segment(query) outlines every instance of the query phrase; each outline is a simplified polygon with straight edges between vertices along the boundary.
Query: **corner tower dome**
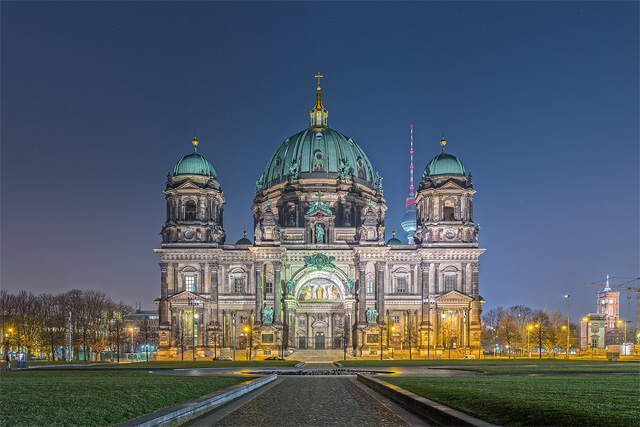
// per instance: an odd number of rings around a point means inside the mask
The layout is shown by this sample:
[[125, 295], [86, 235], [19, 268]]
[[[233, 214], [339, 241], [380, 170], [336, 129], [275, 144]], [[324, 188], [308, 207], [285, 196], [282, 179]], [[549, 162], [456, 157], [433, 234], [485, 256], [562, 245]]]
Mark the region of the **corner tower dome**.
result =
[[196, 137], [192, 142], [194, 148], [194, 152], [181, 158], [176, 164], [174, 168], [174, 176], [183, 175], [195, 175], [210, 176], [217, 180], [216, 171], [208, 160], [199, 154], [197, 152], [197, 147], [199, 143]]
[[461, 161], [455, 156], [445, 153], [445, 146], [447, 142], [443, 136], [443, 138], [440, 143], [442, 147], [442, 153], [431, 160], [427, 165], [423, 173], [423, 179], [428, 176], [448, 175], [465, 176], [465, 170]]
[[264, 173], [258, 181], [258, 191], [291, 179], [318, 178], [341, 178], [350, 177], [354, 182], [359, 183], [371, 188], [375, 188], [380, 179], [374, 173], [372, 165], [364, 152], [353, 139], [328, 127], [328, 113], [322, 102], [322, 94], [319, 79], [323, 76], [317, 73], [318, 82], [315, 105], [310, 112], [310, 127], [286, 139], [274, 153], [267, 164]]

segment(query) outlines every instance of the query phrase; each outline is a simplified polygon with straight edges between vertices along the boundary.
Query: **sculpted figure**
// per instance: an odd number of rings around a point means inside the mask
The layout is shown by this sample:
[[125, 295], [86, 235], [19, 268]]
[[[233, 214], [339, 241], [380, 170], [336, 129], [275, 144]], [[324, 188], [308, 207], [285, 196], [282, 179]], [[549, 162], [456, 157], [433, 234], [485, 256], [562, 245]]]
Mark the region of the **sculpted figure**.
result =
[[273, 322], [273, 317], [274, 311], [273, 309], [269, 307], [265, 307], [262, 311], [262, 317], [263, 323], [268, 324], [274, 323]]
[[378, 318], [378, 312], [375, 308], [371, 307], [366, 310], [366, 313], [367, 323], [376, 323]]
[[316, 224], [316, 243], [324, 243], [324, 235], [325, 233], [323, 228], [320, 224]]

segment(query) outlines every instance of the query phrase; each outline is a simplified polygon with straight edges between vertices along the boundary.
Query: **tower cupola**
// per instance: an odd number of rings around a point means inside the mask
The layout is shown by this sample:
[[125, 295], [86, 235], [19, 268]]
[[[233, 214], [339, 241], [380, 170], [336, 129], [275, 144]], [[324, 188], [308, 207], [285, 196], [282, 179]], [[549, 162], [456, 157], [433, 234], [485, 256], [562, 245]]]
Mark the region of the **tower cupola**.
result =
[[316, 97], [316, 102], [310, 113], [310, 127], [328, 127], [328, 114], [327, 110], [324, 106], [322, 100], [322, 95], [320, 83], [320, 79], [324, 76], [318, 72], [315, 76], [318, 80], [318, 83]]

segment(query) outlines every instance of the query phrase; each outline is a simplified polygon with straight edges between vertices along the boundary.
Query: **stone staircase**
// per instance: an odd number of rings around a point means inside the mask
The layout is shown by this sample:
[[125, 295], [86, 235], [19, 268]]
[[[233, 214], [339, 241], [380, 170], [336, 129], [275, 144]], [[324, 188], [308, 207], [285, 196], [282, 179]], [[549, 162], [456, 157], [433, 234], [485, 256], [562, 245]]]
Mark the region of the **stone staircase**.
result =
[[[343, 360], [344, 356], [343, 350], [297, 350], [289, 356], [288, 355], [288, 359], [293, 359], [302, 361], [307, 362], [327, 362], [338, 361]], [[347, 359], [352, 358], [347, 352]]]

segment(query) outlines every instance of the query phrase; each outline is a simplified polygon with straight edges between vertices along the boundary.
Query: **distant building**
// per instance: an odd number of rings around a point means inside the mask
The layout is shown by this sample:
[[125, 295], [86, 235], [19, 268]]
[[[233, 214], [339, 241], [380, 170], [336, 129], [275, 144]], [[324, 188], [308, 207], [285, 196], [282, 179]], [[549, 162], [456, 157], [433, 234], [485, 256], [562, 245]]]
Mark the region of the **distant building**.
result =
[[580, 324], [581, 348], [582, 350], [595, 349], [605, 349], [605, 315], [594, 313], [589, 313], [586, 317], [582, 318]]
[[603, 291], [596, 294], [596, 312], [599, 314], [604, 315], [605, 319], [605, 327], [608, 331], [617, 328], [617, 321], [619, 318], [619, 302], [620, 292], [612, 290], [609, 286], [609, 278], [607, 274], [606, 284]]
[[147, 350], [151, 353], [155, 352], [158, 346], [159, 316], [158, 309], [152, 310], [142, 310], [141, 307], [136, 307], [136, 311], [124, 319], [132, 326], [127, 326], [127, 328], [134, 327], [134, 332], [135, 352], [145, 353]]

